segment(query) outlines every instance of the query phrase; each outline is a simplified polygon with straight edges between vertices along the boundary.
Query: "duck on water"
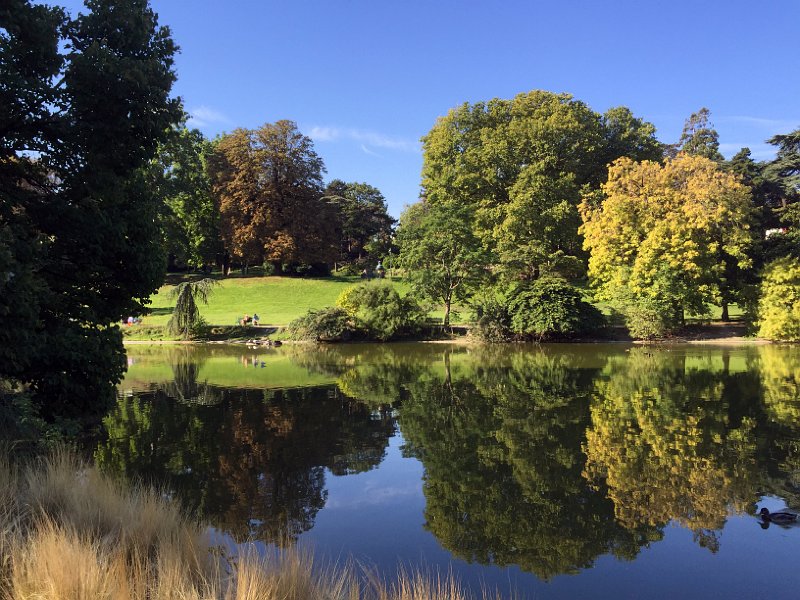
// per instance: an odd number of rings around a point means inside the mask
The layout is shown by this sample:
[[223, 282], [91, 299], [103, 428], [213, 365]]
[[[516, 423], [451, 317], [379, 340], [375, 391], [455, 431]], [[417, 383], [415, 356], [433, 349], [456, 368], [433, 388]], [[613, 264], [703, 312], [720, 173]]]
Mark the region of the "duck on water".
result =
[[797, 522], [798, 514], [783, 510], [781, 511], [771, 512], [766, 508], [762, 508], [759, 512], [762, 522], [762, 526], [767, 525], [770, 523], [774, 523], [780, 525], [788, 525]]

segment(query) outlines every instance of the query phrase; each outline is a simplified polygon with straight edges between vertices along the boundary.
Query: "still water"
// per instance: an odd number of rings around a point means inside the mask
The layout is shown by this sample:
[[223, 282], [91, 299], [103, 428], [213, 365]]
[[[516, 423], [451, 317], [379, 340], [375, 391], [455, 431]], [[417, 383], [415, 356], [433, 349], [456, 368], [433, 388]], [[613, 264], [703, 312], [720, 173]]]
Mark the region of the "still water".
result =
[[244, 347], [129, 346], [129, 372], [119, 388], [118, 403], [105, 419], [107, 436], [95, 450], [96, 461], [109, 470], [160, 484], [232, 542], [311, 544], [317, 553], [341, 562], [349, 557], [389, 575], [400, 565], [453, 572], [474, 591], [485, 585], [518, 592], [528, 598], [796, 598], [800, 592], [800, 527], [767, 526], [754, 516], [759, 507], [800, 509], [800, 347], [762, 346], [737, 347], [592, 345], [522, 346], [483, 349], [431, 344], [248, 349]]

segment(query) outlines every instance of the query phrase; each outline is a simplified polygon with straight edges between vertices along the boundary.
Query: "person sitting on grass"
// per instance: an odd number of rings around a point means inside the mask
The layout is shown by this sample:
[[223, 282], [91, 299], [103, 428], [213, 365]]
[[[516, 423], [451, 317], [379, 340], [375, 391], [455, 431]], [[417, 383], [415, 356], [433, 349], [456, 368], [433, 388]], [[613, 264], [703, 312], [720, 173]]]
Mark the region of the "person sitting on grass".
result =
[[258, 326], [259, 324], [259, 317], [257, 313], [254, 313], [253, 317], [252, 318], [252, 323], [254, 326]]
[[245, 326], [251, 323], [252, 319], [249, 315], [245, 314], [243, 318], [239, 321], [241, 326]]

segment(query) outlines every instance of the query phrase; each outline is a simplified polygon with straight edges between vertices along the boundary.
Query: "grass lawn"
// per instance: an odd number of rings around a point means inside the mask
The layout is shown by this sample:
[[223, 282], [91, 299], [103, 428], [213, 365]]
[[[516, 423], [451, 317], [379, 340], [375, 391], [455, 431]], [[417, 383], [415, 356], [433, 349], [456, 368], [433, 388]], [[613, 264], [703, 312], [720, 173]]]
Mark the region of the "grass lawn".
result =
[[[210, 325], [219, 326], [235, 325], [238, 318], [245, 314], [258, 314], [262, 325], [285, 325], [308, 311], [334, 305], [339, 294], [347, 287], [362, 282], [358, 276], [348, 277], [339, 276], [320, 278], [269, 277], [236, 277], [219, 279], [220, 285], [214, 289], [206, 306], [201, 306], [201, 314]], [[151, 299], [151, 314], [144, 317], [144, 326], [165, 326], [174, 306], [174, 301], [168, 296], [173, 285], [165, 285]], [[403, 296], [409, 291], [407, 284], [398, 279], [389, 279]]]

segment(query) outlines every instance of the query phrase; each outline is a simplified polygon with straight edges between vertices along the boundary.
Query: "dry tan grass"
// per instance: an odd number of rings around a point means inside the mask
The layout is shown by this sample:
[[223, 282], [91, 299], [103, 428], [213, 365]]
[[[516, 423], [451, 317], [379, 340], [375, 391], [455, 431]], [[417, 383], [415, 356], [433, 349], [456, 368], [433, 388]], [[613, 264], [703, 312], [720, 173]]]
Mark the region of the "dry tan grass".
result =
[[[232, 558], [210, 546], [205, 529], [187, 518], [174, 503], [152, 490], [115, 481], [75, 458], [74, 454], [63, 449], [25, 469], [21, 475], [0, 459], [0, 596], [5, 600], [458, 600], [472, 599], [452, 576], [401, 572], [396, 582], [387, 585], [374, 574], [366, 574], [351, 565], [329, 566], [315, 564], [313, 553], [292, 547], [265, 553], [244, 550]], [[483, 594], [484, 599], [499, 598], [498, 594]]]

